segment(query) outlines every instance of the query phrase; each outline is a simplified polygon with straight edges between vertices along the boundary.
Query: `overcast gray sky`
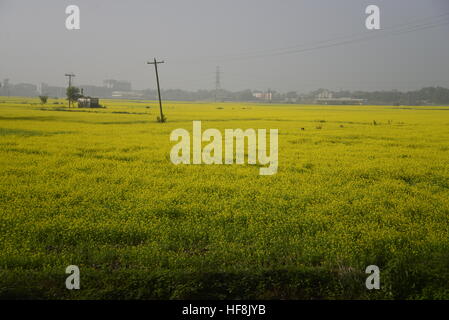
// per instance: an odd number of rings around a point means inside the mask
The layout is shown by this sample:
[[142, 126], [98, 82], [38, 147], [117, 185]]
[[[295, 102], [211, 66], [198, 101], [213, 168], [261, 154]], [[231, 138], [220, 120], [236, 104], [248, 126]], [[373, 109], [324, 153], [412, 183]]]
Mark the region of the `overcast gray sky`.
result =
[[[9, 78], [11, 82], [48, 83], [52, 85], [66, 85], [65, 72], [74, 72], [77, 76], [74, 83], [100, 85], [104, 79], [129, 80], [135, 89], [155, 88], [154, 69], [144, 62], [155, 57], [167, 61], [159, 67], [162, 88], [177, 88], [190, 90], [215, 88], [215, 68], [218, 64], [223, 72], [221, 77], [222, 87], [231, 90], [272, 88], [276, 90], [304, 92], [321, 87], [332, 89], [367, 90], [393, 89], [406, 90], [433, 85], [449, 86], [449, 0], [220, 0], [69, 0], [0, 0], [0, 79]], [[368, 31], [365, 27], [365, 8], [371, 4], [379, 5], [381, 12], [381, 31]], [[81, 12], [81, 29], [69, 31], [65, 26], [67, 5], [78, 5]]]

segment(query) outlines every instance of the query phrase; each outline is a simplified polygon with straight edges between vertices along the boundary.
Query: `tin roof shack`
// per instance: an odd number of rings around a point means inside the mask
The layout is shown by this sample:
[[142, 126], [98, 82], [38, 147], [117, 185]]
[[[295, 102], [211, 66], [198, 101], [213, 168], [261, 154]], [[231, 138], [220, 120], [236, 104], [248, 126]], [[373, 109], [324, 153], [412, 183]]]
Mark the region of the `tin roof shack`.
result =
[[98, 98], [84, 97], [82, 98], [80, 98], [77, 100], [79, 109], [80, 108], [101, 108], [101, 105], [99, 104], [99, 100]]

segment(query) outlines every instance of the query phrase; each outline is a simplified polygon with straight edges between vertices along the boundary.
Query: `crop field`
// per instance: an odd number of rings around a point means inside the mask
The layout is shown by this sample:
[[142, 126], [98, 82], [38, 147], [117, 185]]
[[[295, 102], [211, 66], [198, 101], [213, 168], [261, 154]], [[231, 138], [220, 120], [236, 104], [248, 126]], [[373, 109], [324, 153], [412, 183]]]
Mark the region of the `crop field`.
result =
[[[105, 109], [68, 109], [65, 100], [50, 99], [44, 106], [35, 98], [0, 98], [0, 298], [83, 299], [244, 299], [449, 299], [449, 106], [326, 106], [285, 104], [164, 102], [168, 123], [155, 122], [159, 111], [156, 101], [102, 100]], [[192, 120], [201, 120], [203, 129], [279, 129], [279, 166], [276, 175], [259, 176], [259, 165], [174, 165], [170, 160], [170, 151], [174, 144], [169, 138], [173, 129], [182, 128], [192, 132]], [[66, 269], [70, 264], [80, 267], [81, 290], [65, 289]], [[365, 267], [376, 264], [380, 269], [381, 290], [367, 290]]]

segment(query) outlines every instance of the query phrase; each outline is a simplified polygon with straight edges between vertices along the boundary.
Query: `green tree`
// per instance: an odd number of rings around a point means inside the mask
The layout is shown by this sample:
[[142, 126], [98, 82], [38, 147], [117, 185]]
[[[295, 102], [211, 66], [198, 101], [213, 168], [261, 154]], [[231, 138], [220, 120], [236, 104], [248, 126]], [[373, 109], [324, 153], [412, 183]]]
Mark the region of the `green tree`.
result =
[[48, 99], [48, 96], [44, 95], [40, 95], [39, 98], [41, 102], [41, 104], [46, 104]]
[[80, 89], [76, 87], [70, 86], [72, 87], [68, 87], [66, 91], [67, 99], [69, 102], [69, 107], [71, 103], [77, 101], [78, 98], [82, 97], [81, 92], [80, 94]]

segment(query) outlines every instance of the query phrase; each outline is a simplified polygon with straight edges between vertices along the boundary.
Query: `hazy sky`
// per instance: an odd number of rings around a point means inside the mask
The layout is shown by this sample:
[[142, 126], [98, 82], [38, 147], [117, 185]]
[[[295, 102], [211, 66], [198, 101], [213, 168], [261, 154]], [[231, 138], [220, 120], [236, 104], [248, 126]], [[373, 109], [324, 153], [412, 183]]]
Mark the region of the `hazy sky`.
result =
[[[223, 88], [231, 90], [272, 88], [276, 90], [304, 92], [321, 87], [332, 89], [367, 90], [391, 89], [408, 90], [433, 85], [449, 86], [449, 0], [213, 0], [38, 0], [0, 0], [0, 79], [9, 78], [11, 82], [48, 83], [52, 85], [66, 85], [65, 72], [76, 73], [75, 84], [102, 85], [103, 79], [129, 80], [135, 89], [155, 88], [154, 68], [144, 63], [154, 57], [167, 61], [160, 68], [161, 85], [164, 89], [177, 88], [190, 90], [215, 88], [215, 69], [218, 64], [222, 70], [221, 83]], [[381, 30], [367, 30], [365, 26], [365, 8], [371, 4], [379, 5], [381, 12]], [[65, 26], [67, 5], [78, 5], [81, 12], [81, 29], [69, 31]]]

